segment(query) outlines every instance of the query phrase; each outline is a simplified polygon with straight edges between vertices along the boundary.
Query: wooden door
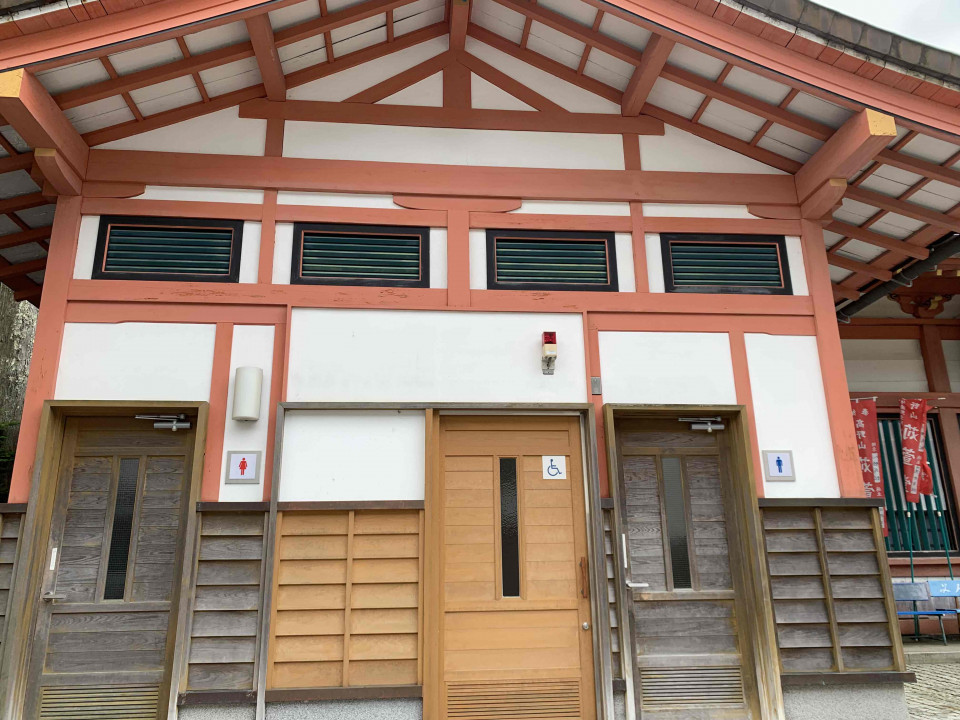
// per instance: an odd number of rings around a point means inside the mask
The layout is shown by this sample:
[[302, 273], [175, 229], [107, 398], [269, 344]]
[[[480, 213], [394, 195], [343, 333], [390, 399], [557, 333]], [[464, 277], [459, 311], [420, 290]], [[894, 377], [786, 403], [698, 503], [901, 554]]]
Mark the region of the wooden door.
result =
[[[579, 418], [564, 416], [521, 417], [443, 416], [440, 421], [440, 454], [439, 471], [441, 520], [440, 573], [440, 717], [462, 720], [577, 718], [591, 720], [595, 717], [594, 674], [585, 527], [583, 475]], [[563, 457], [566, 462], [566, 477], [553, 468], [547, 478], [542, 456]]]
[[193, 431], [154, 430], [151, 423], [130, 418], [69, 418], [66, 425], [32, 654], [25, 718], [154, 719], [165, 713], [174, 635], [175, 613], [171, 611], [182, 568], [181, 548], [194, 437]]
[[638, 715], [650, 718], [697, 720], [736, 720], [759, 717], [753, 670], [743, 661], [745, 642], [741, 629], [751, 618], [741, 617], [733, 576], [727, 523], [731, 500], [721, 434], [695, 431], [676, 420], [618, 420], [616, 430], [620, 479], [620, 510], [627, 535], [624, 539], [630, 583], [648, 585], [627, 591], [634, 648], [634, 680]]

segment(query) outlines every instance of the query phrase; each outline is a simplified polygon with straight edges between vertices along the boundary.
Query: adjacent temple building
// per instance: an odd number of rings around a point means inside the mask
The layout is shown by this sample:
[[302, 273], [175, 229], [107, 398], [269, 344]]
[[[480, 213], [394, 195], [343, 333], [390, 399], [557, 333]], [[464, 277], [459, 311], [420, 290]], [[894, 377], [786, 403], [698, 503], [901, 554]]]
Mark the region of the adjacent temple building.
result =
[[[960, 264], [960, 59], [796, 0], [64, 0], [15, 4], [0, 20], [0, 281], [40, 310], [9, 498], [0, 508], [0, 718], [25, 720], [342, 718], [346, 720], [846, 720], [906, 720], [906, 672], [893, 579], [950, 576], [960, 474]], [[934, 491], [912, 507], [902, 491], [899, 399], [929, 400], [927, 449]], [[885, 498], [866, 497], [850, 397], [877, 400]]]

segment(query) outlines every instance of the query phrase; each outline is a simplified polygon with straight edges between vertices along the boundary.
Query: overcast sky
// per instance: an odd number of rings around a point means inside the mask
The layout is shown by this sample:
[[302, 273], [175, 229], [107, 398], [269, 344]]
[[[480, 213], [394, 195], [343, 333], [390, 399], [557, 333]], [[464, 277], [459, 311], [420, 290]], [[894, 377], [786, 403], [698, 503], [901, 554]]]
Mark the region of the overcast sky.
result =
[[960, 54], [960, 0], [814, 0], [819, 4], [875, 26], [911, 39], [955, 53]]

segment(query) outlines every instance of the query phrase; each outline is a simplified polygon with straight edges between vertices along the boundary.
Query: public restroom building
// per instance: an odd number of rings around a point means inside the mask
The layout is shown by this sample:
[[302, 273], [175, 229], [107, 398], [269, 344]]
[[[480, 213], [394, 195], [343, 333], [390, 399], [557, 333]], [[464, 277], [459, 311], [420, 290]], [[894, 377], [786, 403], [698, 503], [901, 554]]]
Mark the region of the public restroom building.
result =
[[[853, 716], [867, 702], [905, 719], [903, 653], [877, 499], [865, 499], [837, 315], [881, 284], [950, 255], [960, 224], [960, 59], [860, 25], [858, 32], [810, 2], [801, 20], [723, 0], [269, 0], [68, 1], [15, 10], [0, 19], [0, 281], [41, 308], [9, 503], [0, 506], [0, 611], [3, 615], [0, 717], [37, 719], [370, 717], [446, 719], [731, 720]], [[903, 313], [849, 324], [845, 339], [920, 338], [940, 382], [910, 396], [937, 398], [944, 453], [960, 464], [959, 396], [943, 385], [960, 333], [952, 303], [944, 314], [906, 323]]]

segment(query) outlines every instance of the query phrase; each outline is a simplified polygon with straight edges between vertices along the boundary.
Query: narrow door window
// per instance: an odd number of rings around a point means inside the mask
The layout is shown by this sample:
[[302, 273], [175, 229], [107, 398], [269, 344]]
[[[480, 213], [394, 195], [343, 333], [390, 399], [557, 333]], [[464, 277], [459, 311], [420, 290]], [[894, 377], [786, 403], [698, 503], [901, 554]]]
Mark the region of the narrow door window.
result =
[[519, 545], [518, 520], [517, 458], [501, 458], [499, 462], [500, 492], [500, 516], [502, 584], [502, 597], [519, 597], [520, 593]]
[[140, 462], [138, 458], [121, 458], [120, 462], [118, 483], [113, 516], [112, 529], [104, 594], [104, 600], [120, 600], [124, 599], [134, 512], [135, 511]]
[[664, 496], [664, 507], [671, 562], [673, 585], [675, 589], [688, 589], [692, 588], [685, 501], [681, 457], [662, 457], [662, 465]]

